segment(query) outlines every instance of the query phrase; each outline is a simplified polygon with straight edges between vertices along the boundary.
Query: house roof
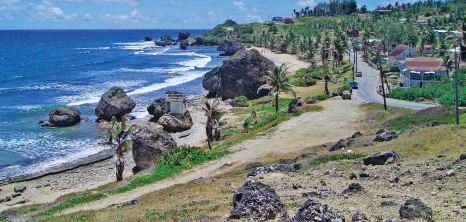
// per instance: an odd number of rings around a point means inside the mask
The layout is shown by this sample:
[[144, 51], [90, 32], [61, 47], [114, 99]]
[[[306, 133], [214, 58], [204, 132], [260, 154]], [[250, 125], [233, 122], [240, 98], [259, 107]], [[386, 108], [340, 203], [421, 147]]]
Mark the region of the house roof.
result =
[[397, 57], [404, 51], [409, 47], [406, 45], [400, 44], [402, 45], [400, 45], [397, 47], [391, 52], [390, 51], [389, 57], [395, 57], [395, 58]]
[[442, 61], [438, 59], [430, 57], [419, 57], [410, 59], [400, 62], [406, 64], [407, 69], [412, 70], [430, 71], [437, 70], [441, 70], [442, 68]]
[[424, 45], [424, 50], [431, 50], [432, 49], [432, 45]]
[[288, 20], [289, 19], [293, 19], [290, 17], [287, 17], [283, 18]]

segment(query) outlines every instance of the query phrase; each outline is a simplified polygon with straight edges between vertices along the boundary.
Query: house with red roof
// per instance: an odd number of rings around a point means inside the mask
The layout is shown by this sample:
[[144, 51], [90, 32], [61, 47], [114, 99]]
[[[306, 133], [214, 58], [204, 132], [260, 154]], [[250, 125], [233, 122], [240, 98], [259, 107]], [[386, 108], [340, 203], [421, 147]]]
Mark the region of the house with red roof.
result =
[[[413, 58], [400, 62], [399, 66], [400, 70], [400, 76], [402, 79], [403, 85], [405, 88], [409, 88], [413, 86], [422, 87], [429, 83], [441, 81], [442, 77], [452, 77], [453, 72], [449, 72], [449, 76], [447, 76], [446, 69], [441, 60], [436, 58], [430, 57], [416, 57], [418, 58]], [[461, 67], [466, 67], [466, 63], [462, 62], [458, 65]]]
[[398, 45], [393, 51], [392, 50], [388, 56], [388, 62], [391, 63], [399, 62], [404, 60], [407, 58], [415, 58], [420, 56], [418, 52], [410, 45], [408, 46], [409, 45], [400, 44], [402, 45]]
[[354, 29], [349, 29], [344, 33], [349, 37], [359, 37], [359, 31]]
[[290, 17], [285, 17], [283, 20], [284, 24], [290, 24], [294, 23], [293, 19]]

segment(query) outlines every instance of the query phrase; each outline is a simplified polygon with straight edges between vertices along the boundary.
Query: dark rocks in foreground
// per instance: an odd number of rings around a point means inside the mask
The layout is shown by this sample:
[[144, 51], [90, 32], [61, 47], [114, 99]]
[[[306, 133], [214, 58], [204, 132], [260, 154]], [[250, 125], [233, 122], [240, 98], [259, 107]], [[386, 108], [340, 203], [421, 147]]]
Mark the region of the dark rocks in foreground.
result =
[[385, 151], [373, 154], [364, 158], [362, 162], [366, 165], [384, 165], [392, 163], [397, 159], [399, 158], [399, 156], [395, 150], [388, 150], [390, 151]]
[[259, 87], [263, 85], [265, 81], [261, 79], [264, 75], [270, 71], [273, 65], [271, 61], [263, 56], [256, 50], [250, 50], [242, 49], [230, 58], [224, 61], [223, 65], [214, 69], [206, 74], [203, 82], [203, 86], [211, 95], [215, 95], [224, 99], [232, 99], [239, 96], [245, 96], [249, 99], [255, 99], [264, 96], [268, 94], [268, 90], [257, 91]]
[[40, 121], [41, 127], [64, 127], [71, 126], [75, 125], [81, 121], [81, 114], [76, 108], [70, 107], [58, 107], [49, 112], [49, 120], [44, 120]]
[[410, 219], [421, 218], [426, 220], [427, 221], [433, 221], [432, 216], [433, 216], [433, 212], [431, 208], [427, 206], [418, 199], [416, 199], [412, 198], [405, 202], [401, 207], [399, 211], [401, 219]]
[[366, 221], [368, 220], [367, 216], [363, 213], [362, 212], [358, 212], [352, 216], [352, 221]]
[[394, 131], [391, 131], [387, 132], [383, 132], [377, 135], [376, 138], [375, 137], [373, 141], [376, 142], [381, 142], [390, 141], [397, 138], [400, 135], [396, 132]]
[[118, 87], [114, 87], [106, 92], [101, 98], [95, 110], [95, 114], [99, 120], [102, 119], [106, 120], [110, 120], [114, 116], [118, 118], [122, 116], [131, 112], [136, 105], [136, 103], [129, 97], [127, 95], [122, 88]]
[[230, 218], [235, 219], [246, 219], [261, 220], [259, 221], [274, 219], [278, 218], [287, 219], [287, 212], [284, 208], [279, 196], [276, 193], [274, 189], [267, 185], [260, 182], [256, 182], [251, 180], [247, 180], [243, 186], [239, 188], [235, 195], [233, 197], [233, 206], [234, 208], [230, 215]]
[[139, 169], [143, 170], [148, 169], [154, 167], [154, 163], [161, 157], [162, 153], [169, 149], [177, 146], [175, 141], [170, 134], [164, 132], [160, 132], [153, 129], [148, 126], [137, 126], [137, 129], [133, 132], [131, 136], [132, 140], [132, 148], [133, 158], [135, 163]]
[[364, 191], [364, 190], [361, 184], [357, 183], [351, 183], [342, 193], [342, 195], [352, 193], [357, 193], [363, 191]]
[[320, 222], [324, 221], [341, 222], [345, 222], [345, 218], [343, 214], [334, 213], [329, 209], [327, 205], [320, 203], [313, 199], [308, 199], [299, 209], [295, 216], [288, 222]]

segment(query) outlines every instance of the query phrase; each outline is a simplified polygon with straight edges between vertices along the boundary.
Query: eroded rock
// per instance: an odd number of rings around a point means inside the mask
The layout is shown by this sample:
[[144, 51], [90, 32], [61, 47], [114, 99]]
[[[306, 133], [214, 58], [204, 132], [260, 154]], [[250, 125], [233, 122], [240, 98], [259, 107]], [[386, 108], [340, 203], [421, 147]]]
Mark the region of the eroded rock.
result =
[[127, 95], [122, 88], [118, 87], [114, 87], [103, 94], [95, 110], [95, 115], [100, 119], [110, 120], [113, 116], [120, 117], [131, 112], [136, 105], [136, 103], [129, 97]]
[[385, 151], [373, 154], [364, 158], [362, 162], [366, 165], [384, 165], [389, 164], [393, 162], [397, 159], [399, 158], [399, 156], [395, 150], [388, 150], [390, 151]]
[[289, 221], [292, 222], [321, 222], [325, 221], [340, 222], [345, 222], [345, 218], [343, 214], [338, 214], [333, 212], [329, 209], [327, 205], [319, 203], [313, 199], [308, 199], [299, 209], [295, 216]]

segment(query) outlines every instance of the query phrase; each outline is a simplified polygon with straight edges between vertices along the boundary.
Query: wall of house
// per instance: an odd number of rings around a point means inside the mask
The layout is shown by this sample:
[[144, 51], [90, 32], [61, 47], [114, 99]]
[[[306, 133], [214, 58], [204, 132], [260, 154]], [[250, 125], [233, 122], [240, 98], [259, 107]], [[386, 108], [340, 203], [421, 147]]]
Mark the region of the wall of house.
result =
[[418, 57], [420, 56], [418, 52], [414, 49], [412, 48], [408, 48], [400, 54], [397, 59], [398, 61], [402, 61], [406, 58], [413, 58]]

